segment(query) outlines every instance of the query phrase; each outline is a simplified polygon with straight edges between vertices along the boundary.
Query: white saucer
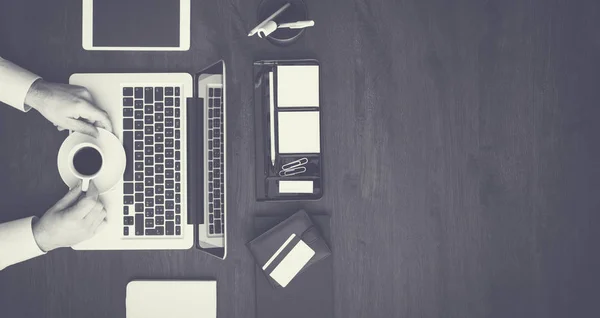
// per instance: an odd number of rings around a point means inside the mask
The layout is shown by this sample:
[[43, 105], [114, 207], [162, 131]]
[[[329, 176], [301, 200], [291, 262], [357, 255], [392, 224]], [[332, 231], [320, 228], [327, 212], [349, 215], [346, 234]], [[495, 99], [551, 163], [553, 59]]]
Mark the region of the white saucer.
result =
[[111, 133], [103, 129], [99, 128], [99, 136], [96, 138], [83, 134], [75, 132], [70, 134], [63, 142], [58, 153], [57, 162], [59, 173], [62, 179], [69, 189], [78, 184], [79, 180], [70, 170], [68, 159], [71, 149], [80, 143], [87, 142], [97, 145], [102, 151], [104, 160], [102, 168], [97, 177], [92, 180], [98, 189], [100, 194], [105, 193], [113, 189], [118, 182], [122, 179], [126, 165], [126, 155], [123, 147], [119, 139]]

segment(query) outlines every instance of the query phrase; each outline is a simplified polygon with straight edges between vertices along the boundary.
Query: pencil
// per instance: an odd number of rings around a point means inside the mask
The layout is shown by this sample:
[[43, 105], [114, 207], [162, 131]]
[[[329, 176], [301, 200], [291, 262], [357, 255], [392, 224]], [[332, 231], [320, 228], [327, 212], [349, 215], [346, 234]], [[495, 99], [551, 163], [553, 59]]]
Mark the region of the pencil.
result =
[[274, 90], [273, 73], [272, 70], [269, 74], [269, 89], [270, 115], [269, 113], [270, 121], [270, 157], [272, 165], [275, 166], [275, 129], [274, 125], [275, 121], [274, 112]]

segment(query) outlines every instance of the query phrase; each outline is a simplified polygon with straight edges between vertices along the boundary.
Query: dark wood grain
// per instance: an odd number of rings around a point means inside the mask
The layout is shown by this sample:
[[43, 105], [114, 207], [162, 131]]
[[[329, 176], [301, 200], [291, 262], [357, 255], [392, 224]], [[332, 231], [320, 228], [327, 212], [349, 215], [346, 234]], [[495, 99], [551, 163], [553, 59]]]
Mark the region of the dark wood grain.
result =
[[[600, 2], [552, 0], [455, 0], [353, 0], [306, 1], [316, 25], [291, 47], [281, 49], [245, 34], [254, 24], [258, 0], [193, 1], [191, 51], [176, 53], [86, 52], [81, 47], [81, 4], [76, 0], [46, 1], [3, 1], [0, 10], [0, 55], [40, 74], [48, 80], [65, 82], [73, 72], [172, 71], [194, 72], [222, 57], [228, 65], [229, 207], [229, 258], [223, 262], [195, 250], [180, 252], [76, 252], [64, 249], [0, 271], [0, 311], [10, 317], [125, 317], [125, 284], [135, 278], [217, 278], [220, 318], [253, 317], [255, 313], [253, 263], [244, 243], [252, 237], [252, 217], [257, 213], [289, 212], [300, 207], [332, 215], [336, 317], [599, 317], [596, 287], [600, 284], [598, 243], [600, 218], [600, 149], [597, 145], [600, 91]], [[298, 203], [258, 203], [254, 200], [252, 92], [252, 60], [274, 58], [319, 58], [322, 68], [325, 195], [321, 201]], [[56, 170], [56, 153], [65, 136], [33, 111], [27, 114], [0, 106], [0, 183], [2, 187], [0, 222], [43, 212], [66, 191]]]

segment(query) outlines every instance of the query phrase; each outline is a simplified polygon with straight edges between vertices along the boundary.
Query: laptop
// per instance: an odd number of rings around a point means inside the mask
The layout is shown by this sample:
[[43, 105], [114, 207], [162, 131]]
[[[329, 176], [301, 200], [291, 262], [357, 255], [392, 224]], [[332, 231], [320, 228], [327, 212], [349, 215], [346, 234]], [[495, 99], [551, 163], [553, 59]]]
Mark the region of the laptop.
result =
[[107, 210], [107, 226], [90, 239], [75, 246], [75, 250], [136, 250], [159, 249], [188, 249], [195, 246], [221, 258], [225, 258], [226, 236], [226, 198], [225, 65], [222, 60], [193, 75], [182, 73], [73, 74], [70, 78], [70, 84], [84, 86], [90, 91], [97, 106], [107, 112], [113, 123], [114, 133], [123, 144], [127, 159], [126, 169], [122, 180], [113, 190], [100, 196]]

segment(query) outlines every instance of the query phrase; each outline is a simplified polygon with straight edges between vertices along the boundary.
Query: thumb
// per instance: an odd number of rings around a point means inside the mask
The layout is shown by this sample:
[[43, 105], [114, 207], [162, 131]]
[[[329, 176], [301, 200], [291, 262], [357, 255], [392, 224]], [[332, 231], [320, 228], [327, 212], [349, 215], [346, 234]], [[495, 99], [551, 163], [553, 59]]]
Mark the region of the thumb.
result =
[[98, 137], [98, 132], [97, 128], [93, 125], [83, 120], [77, 119], [68, 119], [68, 124], [66, 128], [68, 128], [74, 131], [78, 132], [94, 137]]
[[85, 195], [85, 196], [94, 200], [97, 200], [99, 195], [99, 191], [93, 180], [90, 180], [88, 190]]
[[70, 189], [68, 193], [55, 204], [52, 208], [54, 210], [58, 211], [63, 210], [73, 204], [78, 199], [82, 192], [81, 189], [81, 180], [77, 185]]

